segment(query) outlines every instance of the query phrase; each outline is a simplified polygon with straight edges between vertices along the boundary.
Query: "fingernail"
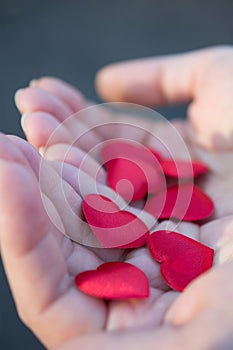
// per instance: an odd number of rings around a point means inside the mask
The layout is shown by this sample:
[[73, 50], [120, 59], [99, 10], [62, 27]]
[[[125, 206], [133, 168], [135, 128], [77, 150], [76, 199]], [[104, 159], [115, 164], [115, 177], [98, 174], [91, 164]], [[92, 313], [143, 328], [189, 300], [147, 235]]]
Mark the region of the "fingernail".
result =
[[32, 87], [37, 85], [38, 79], [33, 79], [29, 82], [29, 86], [33, 86]]
[[39, 150], [40, 155], [43, 157], [45, 153], [45, 147], [39, 147], [38, 152]]
[[28, 117], [31, 113], [30, 112], [26, 112], [22, 115], [21, 120], [21, 125], [24, 131], [26, 128], [25, 122]]
[[17, 102], [20, 96], [24, 89], [18, 89], [15, 93], [14, 100], [15, 98], [15, 102], [17, 105]]

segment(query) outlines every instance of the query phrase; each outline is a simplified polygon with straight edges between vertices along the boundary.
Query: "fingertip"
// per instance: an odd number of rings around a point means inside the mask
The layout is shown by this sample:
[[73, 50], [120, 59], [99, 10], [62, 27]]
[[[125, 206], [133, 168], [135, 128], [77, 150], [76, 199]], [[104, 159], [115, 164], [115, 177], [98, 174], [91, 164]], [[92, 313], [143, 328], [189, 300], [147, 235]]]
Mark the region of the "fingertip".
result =
[[52, 81], [50, 82], [59, 81], [59, 79], [51, 76], [43, 76], [38, 78], [34, 78], [29, 82], [29, 86], [35, 87], [39, 87], [45, 83], [46, 85], [46, 83]]
[[195, 94], [193, 77], [195, 72], [199, 72], [201, 64], [198, 53], [184, 53], [182, 54], [154, 57], [139, 59], [122, 62], [109, 65], [101, 69], [96, 76], [96, 88], [101, 97], [106, 100], [135, 103], [151, 107], [171, 104], [176, 103], [182, 103], [187, 102], [193, 98]]
[[24, 132], [26, 132], [27, 124], [27, 120], [31, 113], [30, 112], [26, 112], [22, 114], [21, 119], [21, 126]]
[[44, 157], [46, 149], [45, 147], [39, 147], [38, 151], [41, 156]]
[[63, 124], [59, 124], [55, 117], [49, 113], [40, 111], [34, 112], [28, 112], [24, 113], [21, 120], [21, 124], [25, 134], [26, 134], [28, 140], [37, 150], [40, 148], [45, 146], [48, 142], [52, 144], [59, 142], [66, 141], [70, 138], [69, 134], [63, 126]]
[[15, 104], [19, 111], [20, 112], [22, 113], [21, 98], [22, 94], [24, 90], [23, 88], [19, 89], [15, 92], [14, 98]]
[[115, 102], [124, 102], [133, 103], [141, 105], [145, 105], [152, 108], [155, 104], [160, 105], [161, 96], [158, 88], [157, 71], [150, 66], [150, 62], [147, 58], [146, 60], [136, 60], [111, 64], [101, 69], [96, 75], [95, 84], [97, 92], [103, 100]]
[[97, 73], [95, 79], [95, 86], [98, 93], [103, 100], [109, 101], [122, 102], [123, 100], [123, 96], [122, 91], [119, 87], [119, 65], [117, 64], [110, 64], [105, 67], [101, 68]]
[[86, 101], [84, 96], [81, 92], [81, 91], [74, 87], [70, 84], [66, 82], [61, 79], [51, 76], [44, 76], [40, 78], [32, 81], [33, 86], [41, 89], [56, 97], [57, 98], [70, 108], [71, 113], [74, 113], [86, 107]]
[[34, 87], [35, 85], [36, 87], [38, 83], [38, 79], [33, 79], [29, 82], [29, 86]]
[[16, 147], [12, 140], [14, 139], [12, 138], [18, 138], [17, 136], [11, 135], [5, 135], [1, 133], [0, 134], [0, 159], [4, 161], [11, 162], [19, 163], [22, 164], [26, 164], [26, 160], [24, 159], [20, 150], [18, 147]]
[[[108, 86], [108, 75], [105, 74], [105, 73], [107, 69], [105, 68], [101, 68], [97, 73], [95, 77], [95, 86], [96, 90], [101, 98], [104, 100], [107, 100], [107, 96], [105, 96], [105, 95], [106, 86]], [[107, 75], [107, 80], [106, 78]]]

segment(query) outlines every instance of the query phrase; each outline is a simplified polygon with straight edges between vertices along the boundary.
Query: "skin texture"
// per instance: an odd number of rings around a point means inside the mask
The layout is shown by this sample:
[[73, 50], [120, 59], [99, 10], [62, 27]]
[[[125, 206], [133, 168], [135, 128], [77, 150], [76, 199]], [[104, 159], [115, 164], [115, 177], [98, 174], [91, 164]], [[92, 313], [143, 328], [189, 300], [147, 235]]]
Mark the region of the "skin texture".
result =
[[[85, 228], [70, 212], [70, 208], [81, 215], [80, 208], [83, 193], [91, 193], [96, 185], [102, 194], [115, 195], [106, 186], [106, 175], [104, 171], [97, 173], [99, 158], [88, 156], [85, 162], [84, 175], [77, 186], [76, 175], [85, 154], [94, 145], [110, 137], [109, 129], [99, 133], [92, 129], [85, 142], [69, 146], [80, 132], [92, 128], [98, 122], [112, 122], [112, 115], [102, 113], [84, 114], [67, 122], [69, 115], [89, 105], [78, 91], [58, 79], [46, 77], [35, 81], [31, 86], [17, 93], [16, 102], [19, 111], [23, 114], [22, 125], [30, 143], [44, 154], [45, 158], [42, 163], [41, 157], [31, 145], [15, 137], [0, 136], [1, 171], [0, 176], [0, 213], [1, 251], [5, 268], [19, 314], [24, 322], [49, 349], [134, 349], [200, 349], [232, 349], [233, 315], [232, 300], [233, 294], [232, 271], [233, 241], [232, 176], [233, 172], [232, 157], [233, 147], [227, 133], [233, 129], [232, 89], [226, 87], [232, 87], [233, 54], [232, 49], [223, 47], [169, 57], [117, 64], [103, 69], [97, 76], [97, 87], [104, 98], [111, 100], [121, 100], [151, 105], [173, 103], [192, 99], [188, 121], [175, 121], [174, 125], [185, 140], [192, 156], [206, 163], [212, 172], [199, 180], [199, 184], [213, 198], [216, 208], [214, 216], [202, 225], [190, 223], [180, 223], [176, 230], [216, 249], [214, 268], [194, 281], [181, 294], [168, 289], [159, 272], [159, 264], [152, 260], [146, 248], [135, 249], [130, 252], [123, 250], [104, 251], [100, 249], [88, 248], [73, 242], [61, 233], [65, 228], [71, 235], [86, 233]], [[108, 303], [89, 297], [73, 287], [73, 276], [82, 271], [95, 268], [103, 262], [113, 260], [127, 261], [141, 268], [149, 278], [151, 286], [151, 297], [144, 301], [116, 301]], [[130, 123], [142, 124], [144, 132], [135, 133], [135, 129], [127, 128], [127, 136], [151, 146], [151, 139], [146, 131], [153, 127], [152, 121], [128, 119]], [[165, 125], [161, 133], [176, 157], [183, 157], [183, 150], [175, 142], [169, 128]], [[125, 125], [120, 125], [112, 130], [113, 137], [125, 137]], [[156, 229], [170, 228], [174, 224], [170, 221], [157, 225]], [[221, 136], [218, 142], [213, 141], [216, 134]], [[217, 87], [212, 83], [218, 75]], [[145, 223], [151, 218], [144, 214]], [[212, 98], [216, 92], [219, 98]], [[63, 160], [68, 149], [68, 156]]]

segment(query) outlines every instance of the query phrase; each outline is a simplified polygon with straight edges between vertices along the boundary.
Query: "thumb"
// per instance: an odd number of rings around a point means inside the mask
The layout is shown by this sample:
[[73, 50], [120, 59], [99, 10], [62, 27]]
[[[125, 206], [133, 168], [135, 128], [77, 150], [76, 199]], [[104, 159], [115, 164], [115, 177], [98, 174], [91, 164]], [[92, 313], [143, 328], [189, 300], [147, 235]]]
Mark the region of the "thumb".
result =
[[187, 53], [128, 61], [109, 65], [103, 68], [97, 73], [96, 80], [97, 91], [104, 100], [135, 103], [150, 106], [156, 106], [168, 104], [187, 102], [195, 97], [197, 81], [205, 63], [204, 57], [206, 57], [211, 49], [206, 49]]

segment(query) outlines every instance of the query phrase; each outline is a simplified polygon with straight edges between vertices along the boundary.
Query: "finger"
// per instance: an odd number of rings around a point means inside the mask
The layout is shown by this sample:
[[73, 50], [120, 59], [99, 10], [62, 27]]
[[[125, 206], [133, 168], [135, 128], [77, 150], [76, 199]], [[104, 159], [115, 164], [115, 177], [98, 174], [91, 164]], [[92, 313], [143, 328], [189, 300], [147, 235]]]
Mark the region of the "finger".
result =
[[[42, 78], [31, 81], [30, 86], [34, 87], [38, 87], [46, 91], [55, 96], [62, 101], [71, 108], [73, 112], [78, 112], [83, 109], [89, 107], [93, 108], [93, 110], [90, 114], [89, 111], [83, 111], [76, 115], [79, 120], [79, 124], [82, 121], [89, 125], [90, 127], [94, 127], [99, 125], [99, 121], [95, 114], [97, 112], [98, 117], [100, 117], [102, 122], [107, 122], [113, 119], [109, 111], [106, 116], [106, 112], [98, 106], [94, 106], [84, 98], [80, 91], [64, 81], [57, 78], [51, 77], [42, 77]], [[73, 129], [73, 124], [69, 129]]]
[[49, 160], [58, 160], [72, 165], [75, 167], [80, 169], [85, 172], [92, 177], [98, 182], [103, 183], [101, 184], [106, 184], [106, 175], [105, 171], [97, 161], [80, 149], [74, 146], [68, 144], [60, 143], [49, 147], [44, 150], [44, 157]]
[[33, 80], [31, 81], [30, 86], [37, 87], [49, 92], [51, 94], [55, 96], [66, 104], [71, 109], [73, 113], [78, 111], [86, 107], [86, 102], [81, 92], [69, 84], [57, 78], [51, 77], [41, 77], [43, 78]]
[[60, 143], [67, 143], [71, 144], [76, 143], [78, 147], [83, 149], [87, 151], [101, 141], [101, 139], [95, 131], [96, 130], [92, 131], [92, 128], [84, 122], [77, 120], [76, 115], [73, 115], [61, 122], [56, 116], [51, 114], [47, 112], [39, 111], [34, 112], [27, 112], [22, 115], [21, 122], [22, 127], [27, 137], [27, 140], [37, 149], [48, 147], [55, 144]]
[[127, 255], [125, 261], [130, 263], [136, 266], [142, 270], [147, 276], [150, 282], [150, 286], [157, 289], [158, 290], [163, 291], [167, 291], [170, 289], [164, 280], [160, 272], [160, 264], [153, 259], [148, 249], [143, 247], [144, 248], [135, 249], [129, 253]]
[[[83, 110], [63, 121], [63, 125], [72, 135], [68, 143], [75, 143], [76, 146], [88, 152], [92, 150], [92, 156], [100, 160], [98, 156], [98, 150], [103, 141], [113, 138], [121, 138], [127, 140], [132, 140], [149, 146], [158, 150], [164, 157], [175, 156], [179, 153], [179, 157], [187, 159], [187, 148], [184, 141], [188, 141], [188, 136], [186, 130], [186, 125], [184, 122], [177, 120], [172, 123], [170, 123], [164, 118], [156, 113], [152, 114], [157, 120], [146, 118], [148, 111], [139, 106], [136, 110], [126, 113], [120, 108], [116, 110], [115, 114], [103, 105], [95, 105]], [[140, 119], [138, 115], [142, 117]], [[53, 143], [53, 141], [48, 142]]]
[[[113, 137], [126, 138], [132, 139], [143, 143], [150, 135], [151, 129], [158, 130], [152, 127], [152, 120], [146, 119], [140, 119], [136, 117], [133, 112], [125, 114], [125, 113], [119, 111], [117, 117], [108, 109], [103, 106], [90, 106], [90, 107], [81, 111], [70, 117], [65, 119], [62, 124], [56, 123], [57, 116], [42, 112], [36, 112], [24, 115], [22, 119], [22, 125], [30, 142], [38, 148], [43, 146], [47, 142], [51, 145], [55, 143], [66, 141], [69, 137], [69, 143], [75, 142], [79, 147], [87, 151], [99, 144], [101, 140]], [[50, 79], [46, 78], [44, 82], [45, 86]], [[142, 116], [146, 112], [141, 109]], [[139, 107], [136, 112], [140, 112]], [[61, 81], [59, 85], [63, 85]], [[50, 93], [48, 91], [48, 99]], [[56, 97], [60, 100], [60, 96]]]
[[18, 148], [17, 147], [13, 147], [11, 141], [10, 142], [11, 137], [17, 139], [17, 137], [12, 135], [8, 136], [4, 135], [5, 134], [0, 133], [0, 156], [6, 161], [12, 161], [23, 165], [28, 166], [28, 162], [27, 162], [26, 158], [22, 157], [22, 155]]
[[[168, 349], [172, 349], [176, 350], [180, 349], [181, 344], [188, 350], [194, 349], [185, 345], [187, 345], [182, 337], [183, 335], [179, 330], [168, 326], [162, 329], [158, 329], [151, 331], [151, 329], [138, 331], [128, 332], [120, 331], [114, 332], [96, 333], [90, 337], [85, 336], [74, 339], [55, 349], [58, 350], [64, 350], [87, 349], [93, 349], [93, 344], [95, 344], [96, 348], [100, 348], [103, 350], [117, 350], [121, 349], [123, 350], [132, 349], [137, 350], [141, 349], [150, 350], [159, 349], [163, 350]], [[194, 350], [200, 350], [198, 347]]]
[[38, 149], [45, 146], [48, 142], [52, 135], [52, 140], [53, 144], [63, 142], [68, 142], [70, 135], [68, 130], [64, 127], [62, 123], [59, 123], [57, 119], [52, 115], [46, 112], [41, 112], [28, 112], [24, 114], [21, 119], [21, 124], [28, 141], [35, 147]]
[[233, 309], [231, 300], [233, 296], [233, 285], [232, 280], [233, 262], [231, 261], [215, 268], [203, 274], [192, 282], [180, 296], [173, 305], [167, 314], [166, 319], [173, 324], [179, 325], [186, 324], [196, 318], [197, 316], [206, 311], [211, 310], [217, 315], [218, 312], [225, 314], [226, 317], [231, 316], [233, 319]]
[[[119, 115], [116, 119], [109, 112], [108, 119], [104, 116], [104, 121], [98, 120], [93, 121], [94, 111], [101, 115], [106, 114], [106, 110], [100, 106], [94, 106], [90, 108], [90, 112], [84, 110], [77, 114], [70, 117], [61, 124], [53, 115], [43, 112], [37, 112], [27, 113], [23, 115], [21, 122], [28, 139], [37, 149], [60, 143], [75, 143], [78, 147], [88, 151], [97, 145], [100, 145], [103, 140], [113, 137], [129, 139], [146, 144], [158, 150], [163, 156], [168, 157], [172, 156], [171, 149], [174, 157], [188, 158], [184, 155], [186, 147], [183, 140], [187, 141], [186, 128], [184, 123], [176, 119], [172, 124], [164, 120], [159, 124], [149, 120], [141, 120], [134, 116]], [[80, 121], [81, 116], [85, 121], [85, 116], [89, 117], [88, 123]], [[90, 114], [92, 114], [92, 122], [90, 119]], [[93, 154], [94, 157], [99, 155]], [[106, 120], [110, 121], [107, 124]]]
[[[153, 327], [153, 330], [160, 326], [163, 322], [164, 316], [172, 303], [178, 297], [179, 293], [173, 291], [169, 291], [165, 293], [157, 289], [151, 288], [150, 293], [150, 297], [142, 302], [138, 303], [131, 302], [128, 300], [124, 301], [113, 301], [109, 306], [109, 314], [108, 321], [106, 325], [106, 331], [119, 331], [123, 329], [129, 331], [136, 330], [140, 329], [140, 331], [150, 329]], [[123, 314], [128, 316], [126, 317], [122, 317]], [[135, 312], [138, 315], [135, 318]]]
[[[32, 82], [33, 87], [22, 90], [16, 94], [16, 101], [18, 108], [25, 112], [22, 118], [22, 126], [28, 138], [36, 146], [42, 144], [52, 136], [52, 139], [49, 140], [50, 144], [56, 143], [59, 139], [67, 135], [60, 135], [66, 128], [70, 135], [70, 143], [78, 139], [78, 146], [87, 150], [87, 144], [89, 148], [97, 143], [103, 138], [120, 137], [124, 138], [127, 136], [132, 137], [140, 142], [145, 137], [145, 130], [150, 130], [152, 122], [151, 120], [141, 120], [132, 115], [130, 116], [119, 112], [117, 117], [108, 109], [103, 106], [91, 105], [85, 101], [82, 106], [83, 110], [79, 109], [77, 113], [70, 117], [70, 113], [66, 113], [63, 125], [56, 130], [54, 129], [59, 126], [53, 119], [57, 119], [60, 123], [61, 117], [54, 106], [51, 106], [52, 97], [55, 96], [56, 101], [60, 103], [64, 103], [69, 106], [72, 101], [77, 101], [78, 97], [73, 87], [69, 102], [68, 98], [70, 90], [69, 85], [54, 78], [43, 78]], [[27, 114], [36, 108], [36, 112]], [[69, 107], [74, 111], [74, 106]], [[42, 102], [38, 101], [42, 98]], [[85, 109], [84, 107], [90, 107]]]
[[72, 165], [67, 163], [53, 162], [53, 171], [56, 171], [58, 175], [62, 176], [64, 181], [71, 186], [78, 195], [83, 198], [89, 194], [93, 193], [97, 193], [106, 196], [114, 201], [121, 208], [126, 208], [126, 202], [113, 190], [109, 187], [103, 184], [96, 182], [96, 180], [85, 172], [76, 168]]
[[219, 219], [226, 216], [233, 215], [232, 198], [233, 194], [232, 177], [225, 177], [225, 173], [223, 176], [218, 176], [211, 172], [208, 176], [203, 178], [198, 181], [204, 191], [209, 195], [212, 200], [214, 204], [214, 211], [211, 219]]
[[63, 102], [57, 97], [52, 95], [48, 92], [40, 88], [36, 87], [29, 87], [24, 89], [18, 90], [15, 95], [15, 102], [17, 107], [21, 113], [40, 111], [49, 113], [55, 116], [62, 122], [65, 118], [73, 113], [71, 109]]
[[215, 249], [215, 255], [214, 260], [217, 265], [233, 260], [233, 215], [230, 216], [222, 217], [216, 220], [212, 220], [212, 221], [201, 226], [200, 231], [200, 236], [203, 243]]
[[[41, 157], [39, 153], [35, 150], [35, 148], [26, 141], [17, 136], [13, 135], [8, 135], [7, 137], [2, 138], [2, 145], [7, 147], [6, 155], [8, 154], [12, 155], [12, 152], [15, 152], [16, 149], [18, 153], [18, 157], [17, 161], [20, 162], [27, 162], [28, 169], [29, 167], [33, 172], [37, 179], [39, 178], [39, 172]], [[6, 142], [6, 138], [12, 142], [15, 146], [16, 147], [12, 147], [12, 145]], [[11, 153], [9, 153], [9, 148], [10, 146]]]
[[136, 60], [120, 63], [112, 64], [100, 70], [96, 77], [96, 83], [97, 91], [104, 100], [113, 101], [127, 101], [149, 106], [157, 106], [167, 104], [187, 102], [195, 96], [197, 83], [205, 63], [205, 58], [209, 50], [201, 50], [188, 53]]
[[[102, 137], [96, 132], [95, 127], [94, 129], [89, 125], [85, 119], [86, 112], [88, 115], [88, 111], [84, 109], [84, 110], [81, 111], [71, 116], [62, 122], [62, 127], [69, 131], [70, 136], [69, 141], [70, 144], [76, 144], [76, 146], [84, 150], [84, 151], [88, 151], [97, 145], [102, 141]], [[51, 135], [51, 138], [49, 139], [49, 143], [52, 144], [54, 143], [53, 140], [54, 135]], [[81, 117], [84, 113], [84, 117], [81, 121]]]
[[[169, 325], [163, 325], [159, 327], [152, 327], [145, 330], [127, 332], [123, 331], [99, 333], [94, 334], [92, 337], [85, 335], [82, 337], [76, 338], [55, 349], [58, 350], [92, 349], [95, 343], [95, 347], [104, 350], [116, 350], [120, 349], [124, 350], [131, 349], [137, 350], [141, 349], [150, 350], [159, 349], [164, 350], [169, 349], [178, 350], [182, 348], [189, 350], [218, 349], [230, 349], [232, 342], [232, 319], [224, 319], [224, 315], [209, 312], [209, 313], [202, 315], [186, 327], [176, 327]], [[221, 318], [221, 326], [220, 328], [219, 323]]]

